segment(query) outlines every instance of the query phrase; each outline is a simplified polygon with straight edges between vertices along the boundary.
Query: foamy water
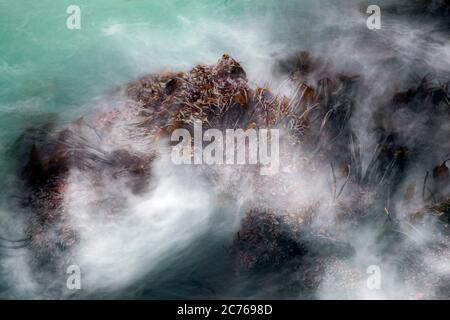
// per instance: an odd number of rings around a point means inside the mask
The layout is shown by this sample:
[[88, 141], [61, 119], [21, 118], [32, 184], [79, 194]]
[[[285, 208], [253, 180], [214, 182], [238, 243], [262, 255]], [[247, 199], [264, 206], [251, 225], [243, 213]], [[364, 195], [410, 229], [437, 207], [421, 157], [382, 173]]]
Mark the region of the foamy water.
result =
[[[412, 84], [412, 77], [432, 73], [441, 81], [450, 80], [450, 47], [448, 34], [436, 31], [425, 33], [438, 27], [432, 19], [393, 18], [387, 15], [381, 30], [371, 34], [366, 27], [366, 3], [324, 0], [316, 1], [237, 0], [163, 1], [118, 0], [110, 1], [46, 1], [37, 2], [19, 1], [0, 1], [0, 171], [3, 193], [1, 197], [0, 232], [11, 238], [20, 238], [23, 233], [23, 224], [12, 204], [17, 193], [17, 163], [12, 162], [20, 153], [14, 143], [24, 129], [51, 121], [63, 123], [102, 105], [102, 96], [109, 90], [141, 75], [153, 72], [187, 70], [199, 63], [215, 63], [223, 53], [227, 53], [240, 62], [247, 73], [250, 83], [282, 90], [283, 78], [274, 72], [274, 57], [299, 50], [309, 50], [336, 71], [348, 74], [360, 74], [368, 90], [358, 96], [360, 104], [352, 123], [365, 148], [363, 156], [367, 164], [375, 143], [370, 133], [372, 105], [384, 96]], [[141, 198], [126, 194], [128, 205], [124, 217], [113, 225], [89, 216], [88, 200], [97, 195], [90, 190], [89, 178], [72, 171], [67, 200], [68, 208], [81, 235], [81, 246], [72, 258], [84, 269], [86, 291], [106, 296], [163, 297], [215, 296], [210, 287], [218, 287], [230, 297], [239, 296], [257, 297], [258, 293], [226, 287], [220, 275], [228, 273], [228, 261], [218, 258], [239, 227], [239, 204], [222, 203], [218, 193], [196, 176], [185, 176], [160, 160], [156, 188]], [[1, 260], [0, 297], [52, 297], [51, 293], [43, 294], [35, 281], [36, 276], [26, 265], [23, 252], [2, 253]], [[396, 287], [395, 275], [387, 273], [392, 285], [374, 297], [366, 291], [350, 290], [352, 297], [398, 298], [415, 288]], [[67, 30], [66, 25], [66, 8], [71, 3], [81, 7], [81, 30]], [[377, 261], [372, 251], [361, 244], [356, 258], [361, 265]], [[444, 260], [426, 257], [436, 272], [447, 272]], [[120, 186], [105, 182], [111, 194], [120, 194]], [[325, 288], [320, 297], [336, 298], [333, 290]], [[449, 150], [443, 140], [444, 148], [435, 158], [445, 157]], [[407, 119], [401, 125], [410, 124], [413, 129], [421, 124]], [[318, 177], [317, 189], [322, 189], [324, 177]], [[371, 242], [373, 238], [369, 234], [361, 239]], [[384, 1], [380, 7], [397, 1]]]

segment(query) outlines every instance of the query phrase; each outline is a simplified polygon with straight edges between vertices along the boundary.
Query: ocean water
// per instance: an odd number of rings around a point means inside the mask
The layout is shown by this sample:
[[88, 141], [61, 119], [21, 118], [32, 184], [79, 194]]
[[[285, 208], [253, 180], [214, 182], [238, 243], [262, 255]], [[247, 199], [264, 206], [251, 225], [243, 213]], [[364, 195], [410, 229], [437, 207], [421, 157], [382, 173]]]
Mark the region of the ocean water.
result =
[[[243, 64], [251, 79], [262, 83], [270, 82], [271, 72], [268, 65], [272, 55], [281, 53], [291, 46], [294, 41], [306, 49], [313, 43], [329, 37], [331, 28], [326, 29], [322, 15], [330, 10], [339, 11], [339, 5], [336, 1], [288, 0], [284, 1], [266, 0], [204, 0], [190, 1], [176, 0], [158, 1], [154, 0], [70, 1], [12, 1], [2, 0], [0, 4], [0, 151], [0, 171], [3, 177], [9, 173], [8, 162], [4, 152], [21, 132], [36, 120], [56, 116], [64, 121], [78, 115], [83, 105], [102, 95], [114, 86], [123, 84], [142, 74], [167, 70], [186, 70], [199, 63], [213, 63], [224, 53], [229, 53]], [[81, 30], [70, 30], [66, 27], [67, 7], [73, 3], [81, 8]], [[314, 24], [321, 27], [310, 28]]]
[[[0, 191], [0, 232], [14, 237], [22, 232], [20, 219], [9, 205], [18, 185], [15, 145], [23, 130], [47, 122], [63, 123], [74, 119], [88, 110], [110, 90], [144, 74], [166, 71], [187, 70], [200, 63], [215, 63], [223, 53], [227, 53], [240, 62], [246, 71], [251, 83], [276, 88], [279, 81], [273, 70], [274, 57], [299, 50], [309, 50], [324, 56], [344, 70], [363, 72], [369, 84], [374, 78], [396, 80], [401, 87], [413, 64], [425, 70], [433, 64], [433, 72], [448, 78], [449, 42], [428, 44], [416, 31], [434, 25], [427, 21], [403, 19], [396, 22], [386, 20], [386, 28], [378, 33], [380, 38], [392, 42], [392, 52], [383, 53], [383, 57], [396, 54], [401, 63], [378, 65], [381, 54], [362, 45], [360, 33], [366, 33], [367, 1], [299, 0], [55, 0], [0, 0]], [[151, 270], [141, 268], [141, 262], [121, 265], [114, 272], [119, 273], [126, 267], [131, 267], [129, 277], [119, 284], [111, 280], [112, 275], [94, 276], [92, 281], [102, 283], [96, 297], [111, 283], [123, 289], [117, 295], [121, 297], [216, 297], [210, 286], [227, 291], [224, 278], [228, 276], [224, 271], [231, 262], [222, 260], [222, 238], [213, 236], [217, 230], [204, 227], [200, 219], [193, 227], [205, 230], [200, 237], [191, 241], [200, 247], [207, 241], [211, 245], [202, 252], [190, 251], [183, 256], [184, 266], [177, 257], [166, 257], [164, 265], [158, 264]], [[209, 208], [211, 204], [207, 201], [208, 219], [231, 226], [221, 235], [226, 239], [235, 232], [236, 219], [224, 220], [221, 213], [231, 208]], [[40, 297], [33, 286], [24, 284], [16, 291], [0, 284], [2, 295], [8, 297]], [[81, 10], [81, 30], [69, 30], [66, 26], [68, 5], [78, 5]], [[240, 291], [238, 284], [241, 279], [236, 279], [236, 289], [227, 292], [227, 297], [244, 296], [257, 296], [251, 291]], [[365, 117], [356, 130], [360, 130], [363, 142], [372, 143], [366, 134]], [[384, 90], [383, 81], [379, 81], [368, 94], [372, 98]], [[166, 233], [140, 240], [162, 242], [172, 235]], [[169, 268], [171, 261], [177, 261], [180, 270], [190, 270], [191, 274], [180, 276], [180, 272]], [[148, 274], [152, 285], [138, 285], [133, 281]], [[83, 258], [90, 260], [99, 248], [90, 246]], [[103, 269], [109, 260], [90, 263], [89, 267]], [[157, 258], [154, 254], [143, 259], [146, 264]], [[379, 1], [380, 6], [401, 1]], [[178, 229], [167, 225], [170, 232], [176, 233]], [[136, 243], [137, 252], [147, 251]], [[8, 271], [4, 271], [0, 276], [10, 278]], [[175, 282], [170, 280], [172, 274], [178, 274]], [[191, 211], [187, 208], [180, 221]], [[114, 245], [105, 241], [104, 248]], [[146, 205], [154, 205], [152, 197]], [[23, 283], [28, 281], [24, 270]], [[210, 283], [200, 282], [206, 278], [210, 279]]]
[[[0, 150], [5, 150], [13, 139], [37, 117], [44, 118], [52, 114], [65, 121], [79, 114], [82, 106], [103, 95], [107, 90], [131, 80], [142, 74], [171, 70], [186, 70], [199, 63], [213, 63], [224, 53], [228, 53], [242, 63], [252, 81], [262, 84], [270, 83], [272, 76], [270, 65], [273, 56], [297, 49], [307, 50], [320, 43], [326, 43], [342, 33], [351, 33], [346, 28], [355, 24], [355, 12], [363, 13], [364, 7], [361, 0], [352, 2], [323, 0], [202, 0], [190, 1], [176, 0], [158, 1], [154, 0], [70, 1], [12, 1], [2, 0], [0, 4], [0, 125], [1, 129]], [[66, 26], [67, 17], [66, 8], [72, 4], [78, 5], [81, 10], [81, 30], [69, 30]], [[364, 27], [366, 18], [362, 15], [357, 23]], [[0, 167], [5, 174], [5, 162], [3, 158]]]
[[[36, 117], [45, 118], [52, 113], [63, 119], [67, 119], [77, 114], [83, 105], [101, 95], [114, 86], [126, 83], [141, 74], [171, 69], [176, 70], [189, 68], [198, 63], [213, 63], [223, 52], [239, 53], [240, 59], [246, 58], [250, 64], [253, 59], [264, 59], [271, 40], [256, 27], [250, 27], [253, 23], [264, 28], [265, 16], [276, 6], [276, 2], [264, 1], [128, 1], [124, 0], [102, 1], [28, 1], [0, 1], [0, 126], [1, 130], [0, 147], [3, 152], [23, 129], [30, 125]], [[81, 7], [81, 30], [69, 30], [66, 26], [66, 7], [75, 3]], [[6, 160], [2, 151], [1, 167], [2, 176], [8, 173]]]
[[[273, 55], [283, 51], [293, 36], [308, 33], [303, 30], [288, 33], [289, 21], [298, 25], [297, 19], [310, 20], [315, 9], [330, 1], [302, 1], [300, 8], [297, 1], [245, 0], [200, 0], [196, 1], [174, 0], [139, 0], [53, 1], [1, 0], [0, 8], [0, 186], [3, 191], [1, 195], [1, 234], [17, 239], [23, 232], [20, 215], [11, 208], [11, 201], [17, 194], [17, 171], [23, 163], [17, 162], [16, 142], [24, 130], [50, 122], [62, 123], [73, 119], [81, 114], [110, 90], [143, 74], [171, 70], [187, 70], [199, 63], [213, 63], [224, 53], [229, 53], [243, 64], [250, 78], [261, 83], [270, 81], [271, 71], [267, 63]], [[19, 286], [13, 291], [6, 283], [6, 279], [11, 279], [11, 265], [5, 261], [1, 280], [2, 296], [37, 297], [47, 296], [41, 292], [36, 292], [31, 275], [15, 259], [13, 264]], [[191, 283], [183, 290], [171, 288], [162, 279], [159, 290], [142, 293], [144, 297], [170, 297], [189, 296]], [[70, 30], [66, 27], [67, 7], [74, 4], [81, 8], [81, 30]], [[213, 256], [220, 255], [220, 251], [210, 249]], [[217, 264], [217, 259], [212, 258], [208, 263]], [[2, 257], [10, 253], [1, 252]], [[135, 296], [135, 290], [129, 296]]]

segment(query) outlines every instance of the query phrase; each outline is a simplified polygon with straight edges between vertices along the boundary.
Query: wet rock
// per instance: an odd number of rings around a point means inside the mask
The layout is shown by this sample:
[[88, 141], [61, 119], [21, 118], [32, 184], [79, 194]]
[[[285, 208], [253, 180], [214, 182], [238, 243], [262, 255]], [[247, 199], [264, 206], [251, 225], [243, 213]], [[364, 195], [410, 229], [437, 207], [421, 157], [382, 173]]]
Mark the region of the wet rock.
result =
[[350, 244], [332, 239], [329, 237], [315, 233], [309, 230], [305, 222], [301, 223], [291, 215], [291, 216], [279, 214], [270, 209], [261, 209], [263, 210], [252, 209], [247, 214], [243, 221], [241, 228], [235, 239], [233, 247], [243, 267], [249, 270], [274, 269], [288, 265], [293, 261], [297, 264], [314, 264], [317, 259], [332, 256], [343, 259], [351, 257], [355, 252]]

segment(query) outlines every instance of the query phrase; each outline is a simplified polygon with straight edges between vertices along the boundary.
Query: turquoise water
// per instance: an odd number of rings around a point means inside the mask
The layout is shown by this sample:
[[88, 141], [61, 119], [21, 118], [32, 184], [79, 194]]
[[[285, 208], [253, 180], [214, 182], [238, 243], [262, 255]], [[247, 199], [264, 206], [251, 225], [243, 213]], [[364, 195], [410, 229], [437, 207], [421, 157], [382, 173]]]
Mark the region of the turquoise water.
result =
[[[0, 186], [3, 190], [0, 205], [0, 232], [13, 238], [20, 233], [19, 215], [9, 205], [8, 199], [16, 194], [18, 165], [25, 163], [27, 154], [22, 154], [23, 160], [17, 161], [16, 141], [25, 129], [49, 122], [60, 122], [69, 121], [81, 114], [114, 87], [130, 81], [143, 74], [168, 70], [186, 70], [199, 63], [213, 63], [224, 53], [228, 53], [241, 62], [252, 80], [264, 83], [270, 81], [272, 71], [269, 66], [272, 57], [290, 47], [293, 39], [301, 38], [306, 42], [314, 38], [298, 25], [306, 25], [325, 1], [302, 1], [299, 7], [299, 1], [256, 0], [203, 0], [195, 1], [177, 0], [151, 1], [135, 0], [80, 0], [8, 1], [0, 0]], [[81, 8], [81, 30], [70, 30], [66, 27], [67, 7], [74, 4]], [[3, 284], [0, 279], [0, 293]], [[10, 276], [0, 274], [0, 278]]]
[[[36, 121], [46, 122], [53, 116], [63, 120], [72, 118], [80, 112], [82, 106], [105, 93], [111, 87], [125, 83], [141, 74], [166, 70], [187, 69], [198, 63], [212, 63], [223, 53], [228, 52], [241, 61], [249, 72], [249, 76], [264, 81], [270, 72], [264, 65], [273, 53], [282, 51], [290, 39], [285, 35], [305, 35], [301, 28], [291, 29], [300, 20], [308, 21], [324, 1], [302, 1], [303, 6], [298, 6], [298, 1], [252, 0], [210, 0], [188, 1], [181, 0], [149, 1], [137, 0], [55, 1], [51, 0], [37, 1], [11, 1], [1, 0], [0, 5], [0, 172], [3, 182], [8, 181], [11, 172], [6, 152], [20, 133]], [[66, 26], [66, 8], [73, 3], [81, 8], [81, 30], [69, 30]]]
[[[15, 226], [16, 212], [12, 211], [5, 200], [13, 195], [17, 183], [16, 140], [25, 129], [49, 122], [70, 121], [90, 108], [110, 90], [147, 73], [177, 70], [187, 70], [200, 63], [214, 63], [224, 53], [228, 53], [242, 64], [252, 84], [271, 85], [275, 82], [272, 64], [275, 56], [293, 51], [315, 49], [343, 68], [349, 65], [366, 75], [372, 91], [363, 96], [375, 99], [383, 94], [388, 80], [405, 77], [411, 66], [409, 58], [422, 57], [411, 38], [417, 40], [407, 32], [394, 35], [393, 41], [397, 56], [405, 55], [405, 67], [399, 72], [386, 63], [383, 73], [381, 63], [384, 54], [366, 49], [356, 39], [357, 34], [366, 32], [363, 1], [304, 0], [59, 0], [0, 0], [0, 187], [2, 191], [0, 198], [0, 234], [14, 235], [10, 228]], [[192, 270], [192, 279], [211, 279], [211, 284], [226, 292], [232, 285], [221, 277], [230, 262], [221, 260], [224, 255], [222, 239], [217, 239], [216, 230], [205, 227], [208, 231], [198, 242], [197, 247], [202, 247], [206, 252], [187, 252], [180, 269]], [[171, 272], [166, 272], [167, 263], [154, 272], [160, 272], [151, 290], [139, 293], [144, 297], [185, 297], [198, 290], [183, 273], [179, 278], [184, 291], [178, 292], [179, 281], [170, 283]], [[81, 30], [69, 30], [66, 26], [68, 5], [78, 5], [81, 10]], [[426, 68], [428, 60], [445, 69], [446, 51], [433, 43], [432, 47], [441, 50], [423, 59]], [[0, 298], [2, 295], [2, 277], [8, 278], [0, 269]], [[364, 121], [357, 126], [365, 133], [368, 127]], [[371, 87], [374, 76], [380, 76], [381, 80]], [[388, 24], [381, 38], [391, 34]], [[134, 297], [134, 291], [143, 289], [134, 287], [129, 296]], [[204, 297], [211, 294], [205, 286]], [[138, 243], [147, 251], [146, 244]], [[359, 28], [356, 34], [353, 29]]]

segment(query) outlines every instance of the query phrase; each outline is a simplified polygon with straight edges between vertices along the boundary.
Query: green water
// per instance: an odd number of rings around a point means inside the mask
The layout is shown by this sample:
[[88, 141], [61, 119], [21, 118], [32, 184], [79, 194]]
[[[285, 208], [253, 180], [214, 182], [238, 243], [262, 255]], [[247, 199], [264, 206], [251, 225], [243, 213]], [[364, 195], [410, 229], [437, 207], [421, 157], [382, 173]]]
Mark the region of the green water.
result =
[[[18, 213], [11, 209], [11, 196], [21, 195], [16, 191], [18, 167], [26, 162], [26, 154], [18, 158], [16, 139], [27, 129], [49, 122], [69, 121], [84, 112], [111, 89], [134, 79], [142, 74], [167, 70], [186, 70], [199, 63], [213, 63], [224, 53], [228, 53], [241, 62], [248, 73], [249, 78], [264, 82], [270, 78], [271, 71], [267, 63], [274, 53], [281, 52], [290, 44], [290, 35], [295, 37], [306, 34], [302, 29], [294, 28], [299, 22], [310, 20], [316, 1], [300, 1], [306, 5], [298, 7], [299, 1], [253, 0], [200, 0], [196, 1], [176, 0], [82, 0], [46, 0], [40, 1], [12, 0], [0, 0], [0, 187], [3, 191], [0, 197], [0, 234], [14, 237], [21, 233]], [[81, 30], [69, 30], [66, 25], [68, 5], [78, 5], [81, 10]], [[8, 274], [0, 274], [0, 278], [11, 278]], [[3, 284], [0, 279], [0, 293]]]
[[[251, 82], [270, 83], [273, 73], [270, 67], [273, 56], [291, 50], [306, 50], [315, 44], [336, 37], [336, 24], [345, 17], [339, 4], [345, 1], [315, 0], [136, 0], [0, 0], [0, 186], [3, 191], [1, 198], [15, 189], [17, 174], [13, 157], [15, 141], [25, 129], [43, 123], [54, 121], [69, 121], [84, 112], [111, 89], [134, 79], [143, 74], [168, 70], [186, 70], [199, 63], [213, 63], [224, 53], [228, 53], [243, 65]], [[70, 30], [66, 27], [67, 7], [74, 4], [81, 8], [81, 30]], [[210, 263], [216, 267], [201, 272], [210, 273], [222, 280], [214, 271], [220, 274], [222, 261], [211, 254], [222, 251], [211, 249]], [[7, 202], [0, 198], [1, 220]], [[0, 231], [4, 234], [5, 224], [0, 220]], [[165, 282], [161, 280], [160, 290], [167, 290]], [[153, 292], [143, 294], [151, 297], [158, 296]], [[8, 217], [14, 217], [15, 212], [8, 212]], [[200, 279], [205, 275], [199, 271]]]
[[[301, 1], [306, 4], [292, 11], [297, 1], [253, 0], [205, 0], [195, 1], [175, 0], [165, 1], [147, 0], [111, 0], [77, 1], [59, 0], [27, 1], [23, 0], [11, 1], [1, 0], [0, 5], [0, 176], [7, 182], [11, 172], [6, 152], [18, 135], [38, 120], [42, 122], [49, 120], [51, 114], [61, 119], [69, 119], [79, 113], [81, 107], [114, 86], [122, 84], [144, 73], [166, 70], [187, 69], [198, 63], [212, 63], [223, 53], [228, 52], [241, 61], [250, 72], [250, 77], [265, 79], [268, 73], [263, 66], [272, 53], [283, 49], [283, 35], [302, 16], [302, 12], [320, 5], [316, 1]], [[81, 30], [70, 30], [66, 27], [67, 7], [73, 3], [81, 8]], [[303, 14], [305, 21], [311, 14]], [[301, 34], [301, 29], [290, 32]]]

